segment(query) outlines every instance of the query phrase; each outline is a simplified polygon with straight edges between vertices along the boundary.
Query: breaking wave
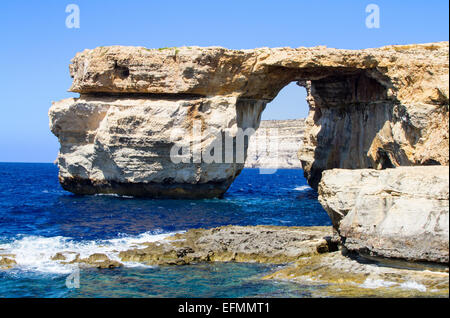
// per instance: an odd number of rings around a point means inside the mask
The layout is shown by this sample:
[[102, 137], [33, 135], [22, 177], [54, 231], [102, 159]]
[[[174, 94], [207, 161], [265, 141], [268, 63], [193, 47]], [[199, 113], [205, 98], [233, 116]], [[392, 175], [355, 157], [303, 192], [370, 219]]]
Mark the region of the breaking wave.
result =
[[117, 238], [106, 240], [74, 241], [73, 239], [60, 236], [53, 237], [31, 236], [26, 236], [20, 237], [10, 243], [0, 244], [0, 255], [12, 255], [17, 264], [17, 268], [21, 270], [64, 274], [72, 272], [76, 264], [62, 264], [51, 259], [57, 253], [63, 253], [66, 258], [65, 262], [69, 262], [75, 258], [78, 253], [80, 258], [85, 258], [95, 253], [101, 253], [106, 255], [112, 260], [119, 261], [129, 267], [144, 265], [130, 262], [123, 262], [118, 258], [118, 254], [123, 251], [141, 246], [145, 243], [158, 241], [179, 232], [165, 233], [160, 233], [152, 231], [140, 234], [135, 236], [121, 235]]
[[301, 185], [303, 186], [298, 186], [293, 189], [293, 190], [298, 191], [308, 191], [313, 189], [310, 186], [306, 185]]

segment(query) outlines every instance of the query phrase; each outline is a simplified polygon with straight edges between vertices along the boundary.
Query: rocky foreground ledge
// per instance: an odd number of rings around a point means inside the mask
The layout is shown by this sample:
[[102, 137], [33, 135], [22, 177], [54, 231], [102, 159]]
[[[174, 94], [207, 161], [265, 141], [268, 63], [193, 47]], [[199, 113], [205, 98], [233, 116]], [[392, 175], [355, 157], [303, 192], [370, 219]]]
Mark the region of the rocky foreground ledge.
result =
[[[135, 262], [147, 265], [184, 265], [201, 262], [227, 262], [231, 261], [242, 262], [253, 262], [279, 264], [285, 264], [296, 260], [300, 257], [314, 255], [337, 249], [337, 245], [333, 242], [331, 227], [291, 227], [269, 226], [225, 226], [211, 229], [191, 229], [186, 232], [175, 234], [164, 239], [154, 242], [141, 243], [120, 251], [111, 251], [110, 255], [95, 253], [81, 257], [77, 251], [61, 251], [52, 256], [52, 260], [68, 264], [78, 264], [103, 268], [111, 268], [121, 266], [128, 262]], [[15, 255], [0, 251], [0, 265], [6, 267], [16, 266]]]
[[[79, 267], [114, 268], [136, 264], [165, 266], [220, 262], [253, 262], [279, 265], [261, 279], [289, 280], [301, 284], [303, 289], [309, 286], [323, 286], [322, 294], [316, 296], [448, 296], [449, 291], [448, 277], [448, 267], [429, 264], [405, 263], [386, 260], [383, 262], [370, 260], [348, 252], [344, 249], [339, 249], [331, 227], [291, 227], [269, 226], [226, 226], [210, 229], [195, 229], [173, 235], [159, 241], [138, 244], [127, 249], [106, 254], [96, 253], [82, 257], [75, 251], [61, 251], [52, 256], [52, 261], [69, 266], [78, 264]], [[14, 261], [15, 256], [0, 252], [0, 268], [11, 268], [21, 265]]]

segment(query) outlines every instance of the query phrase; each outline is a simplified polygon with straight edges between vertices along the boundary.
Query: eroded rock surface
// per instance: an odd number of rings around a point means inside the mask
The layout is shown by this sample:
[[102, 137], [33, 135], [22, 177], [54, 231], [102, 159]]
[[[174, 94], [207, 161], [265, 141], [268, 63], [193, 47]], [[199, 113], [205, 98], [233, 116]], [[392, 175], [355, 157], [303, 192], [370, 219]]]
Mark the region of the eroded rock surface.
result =
[[15, 260], [15, 255], [13, 254], [0, 254], [0, 269], [9, 269], [13, 268], [17, 264]]
[[163, 241], [148, 243], [146, 248], [137, 248], [124, 251], [119, 254], [120, 259], [125, 262], [139, 262], [151, 265], [179, 265], [200, 262], [230, 261], [241, 262], [250, 262], [282, 264], [294, 261], [301, 257], [327, 252], [336, 248], [331, 239], [331, 227], [289, 227], [267, 226], [227, 226], [207, 230], [201, 229], [193, 229], [181, 234], [177, 234]]
[[330, 216], [334, 226], [343, 238], [344, 244], [349, 250], [392, 258], [399, 258], [416, 261], [427, 261], [448, 263], [449, 259], [449, 166], [423, 166], [421, 167], [398, 167], [394, 169], [377, 170], [369, 169], [354, 170], [338, 169], [324, 171], [319, 188], [319, 201]]
[[[307, 88], [310, 109], [299, 157], [310, 185], [316, 189], [323, 170], [334, 168], [385, 168], [399, 166], [436, 164], [448, 165], [448, 95], [448, 42], [426, 44], [386, 47], [362, 50], [342, 50], [323, 47], [305, 48], [265, 48], [250, 50], [232, 50], [216, 47], [203, 48], [193, 47], [150, 49], [139, 47], [102, 47], [78, 53], [72, 61], [70, 72], [73, 80], [71, 91], [81, 93], [80, 99], [69, 99], [54, 103], [50, 110], [50, 127], [61, 143], [58, 161], [61, 183], [67, 190], [77, 193], [113, 193], [162, 197], [209, 197], [222, 195], [244, 166], [244, 160], [233, 157], [231, 161], [209, 164], [187, 155], [188, 163], [173, 165], [168, 159], [175, 140], [167, 138], [178, 128], [189, 128], [177, 140], [207, 151], [228, 128], [234, 138], [237, 129], [257, 128], [266, 103], [271, 101], [284, 86], [294, 80]], [[189, 129], [198, 120], [206, 136], [188, 141]]]
[[[82, 256], [78, 251], [65, 249], [57, 252], [46, 259], [42, 259], [43, 263], [52, 262], [73, 268], [73, 266], [103, 268], [115, 268], [137, 263], [148, 265], [182, 265], [205, 262], [251, 262], [277, 264], [284, 264], [292, 262], [302, 257], [325, 253], [336, 250], [338, 246], [332, 237], [332, 228], [328, 226], [306, 227], [259, 226], [224, 226], [210, 229], [191, 229], [185, 232], [166, 236], [156, 241], [132, 243], [128, 246], [121, 246], [119, 250], [112, 246], [102, 246], [103, 252], [94, 251], [100, 246], [93, 245], [93, 252], [84, 251]], [[15, 255], [6, 252], [0, 255], [0, 269], [8, 269], [16, 266], [29, 265], [16, 262]]]
[[77, 258], [74, 262], [75, 263], [79, 263], [84, 264], [89, 267], [104, 268], [114, 268], [121, 267], [124, 265], [118, 261], [112, 260], [105, 254], [99, 253], [95, 253], [86, 258], [82, 259]]
[[[181, 98], [161, 97], [98, 97], [84, 96], [77, 99], [67, 99], [53, 104], [49, 112], [52, 132], [57, 136], [61, 144], [58, 160], [60, 182], [66, 190], [80, 194], [113, 193], [124, 195], [162, 197], [191, 198], [218, 197], [224, 193], [244, 166], [244, 160], [238, 162], [231, 160], [227, 163], [220, 163], [200, 161], [193, 162], [194, 151], [187, 154], [172, 151], [176, 141], [187, 148], [193, 143], [199, 151], [214, 146], [218, 134], [225, 129], [232, 135], [236, 133], [237, 129], [257, 128], [263, 106], [261, 102], [238, 102], [235, 97], [185, 97]], [[191, 133], [197, 124], [199, 134]], [[182, 158], [188, 158], [189, 162], [184, 162]], [[172, 160], [177, 156], [179, 161]]]
[[307, 290], [307, 286], [322, 286], [322, 289], [312, 289], [312, 297], [423, 297], [448, 297], [449, 291], [448, 276], [448, 269], [403, 267], [399, 266], [387, 266], [383, 263], [373, 262], [357, 256], [350, 257], [341, 253], [341, 250], [336, 252], [328, 253], [301, 258], [294, 263], [264, 277], [266, 279], [288, 280], [300, 283], [303, 289]]

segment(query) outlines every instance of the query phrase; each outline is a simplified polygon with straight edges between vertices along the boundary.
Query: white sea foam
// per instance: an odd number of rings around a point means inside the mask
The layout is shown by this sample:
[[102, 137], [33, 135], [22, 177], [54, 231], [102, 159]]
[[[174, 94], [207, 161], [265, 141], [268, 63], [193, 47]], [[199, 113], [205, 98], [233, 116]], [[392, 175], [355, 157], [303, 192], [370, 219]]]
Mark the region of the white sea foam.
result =
[[310, 186], [306, 185], [301, 185], [303, 186], [298, 186], [293, 189], [293, 190], [298, 191], [307, 191], [312, 189]]
[[381, 279], [373, 279], [367, 278], [360, 286], [364, 288], [368, 288], [372, 289], [384, 287], [395, 287], [405, 289], [412, 289], [424, 292], [428, 289], [422, 284], [412, 281], [408, 281], [401, 283], [400, 284], [395, 282], [383, 280]]
[[394, 282], [387, 281], [380, 279], [375, 279], [367, 278], [360, 286], [364, 288], [368, 288], [372, 289], [384, 287], [391, 287], [397, 284]]
[[134, 198], [134, 196], [122, 195], [111, 193], [97, 193], [99, 194], [94, 194], [94, 196], [103, 196], [112, 197], [125, 198], [129, 199], [127, 198]]
[[[75, 265], [71, 264], [61, 264], [61, 262], [50, 260], [57, 252], [62, 253], [67, 257], [66, 262], [74, 259], [76, 254], [80, 254], [80, 258], [85, 258], [95, 253], [101, 253], [105, 254], [112, 260], [120, 261], [118, 257], [119, 252], [133, 248], [138, 247], [144, 243], [159, 241], [175, 233], [164, 233], [146, 232], [136, 236], [131, 236], [123, 235], [114, 239], [105, 240], [75, 241], [69, 238], [60, 236], [53, 237], [31, 236], [24, 236], [15, 240], [12, 243], [0, 244], [1, 254], [15, 254], [14, 258], [19, 268], [28, 271], [36, 271], [66, 274], [72, 272]], [[128, 263], [121, 262], [126, 266], [132, 267], [143, 266], [142, 264], [127, 262]]]
[[412, 281], [408, 281], [401, 284], [400, 285], [401, 288], [408, 289], [413, 289], [424, 292], [427, 290], [426, 286], [425, 286], [422, 284]]

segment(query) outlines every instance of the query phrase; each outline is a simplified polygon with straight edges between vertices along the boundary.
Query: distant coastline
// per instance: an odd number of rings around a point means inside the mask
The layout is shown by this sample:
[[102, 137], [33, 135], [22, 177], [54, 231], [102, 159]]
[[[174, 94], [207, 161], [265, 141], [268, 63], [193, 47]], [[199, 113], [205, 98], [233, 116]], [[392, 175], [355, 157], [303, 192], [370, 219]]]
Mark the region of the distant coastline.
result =
[[[304, 133], [305, 119], [292, 119], [288, 120], [262, 120], [260, 125], [254, 136], [252, 136], [249, 145], [246, 162], [245, 163], [245, 168], [288, 169], [301, 169], [301, 163], [298, 158], [297, 153], [303, 143], [302, 138]], [[268, 147], [264, 144], [268, 142]]]

